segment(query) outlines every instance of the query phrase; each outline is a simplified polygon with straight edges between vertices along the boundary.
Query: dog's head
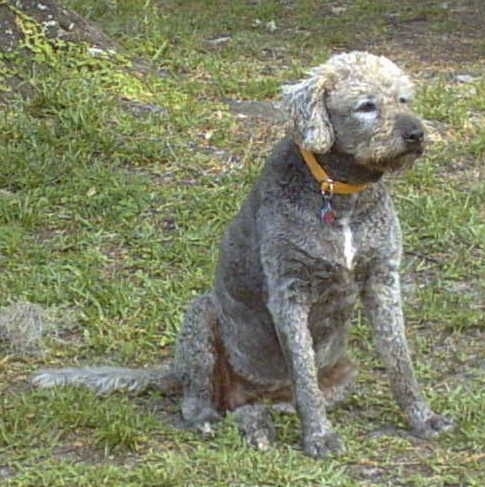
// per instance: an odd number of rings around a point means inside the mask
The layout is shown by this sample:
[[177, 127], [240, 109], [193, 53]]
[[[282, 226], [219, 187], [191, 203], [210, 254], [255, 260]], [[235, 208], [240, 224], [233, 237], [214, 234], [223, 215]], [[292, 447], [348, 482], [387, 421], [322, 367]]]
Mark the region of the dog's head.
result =
[[396, 169], [413, 162], [423, 151], [424, 130], [421, 121], [414, 115], [409, 106], [413, 95], [413, 85], [403, 71], [387, 58], [363, 52], [356, 51], [333, 56], [324, 64], [312, 70], [308, 78], [297, 84], [283, 87], [284, 104], [290, 116], [290, 131], [296, 143], [308, 150], [320, 154], [332, 151], [351, 155], [361, 164], [380, 171]]

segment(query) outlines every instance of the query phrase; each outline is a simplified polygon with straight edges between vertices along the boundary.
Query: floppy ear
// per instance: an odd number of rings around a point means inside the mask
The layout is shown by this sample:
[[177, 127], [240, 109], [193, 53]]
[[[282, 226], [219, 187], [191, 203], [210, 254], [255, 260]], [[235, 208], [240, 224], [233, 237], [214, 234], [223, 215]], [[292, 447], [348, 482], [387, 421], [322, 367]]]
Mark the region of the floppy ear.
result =
[[325, 102], [325, 78], [322, 72], [316, 70], [312, 72], [313, 76], [295, 85], [287, 85], [283, 86], [283, 105], [289, 115], [290, 132], [296, 143], [307, 150], [318, 153], [324, 153], [330, 150], [335, 140], [334, 133], [328, 114]]

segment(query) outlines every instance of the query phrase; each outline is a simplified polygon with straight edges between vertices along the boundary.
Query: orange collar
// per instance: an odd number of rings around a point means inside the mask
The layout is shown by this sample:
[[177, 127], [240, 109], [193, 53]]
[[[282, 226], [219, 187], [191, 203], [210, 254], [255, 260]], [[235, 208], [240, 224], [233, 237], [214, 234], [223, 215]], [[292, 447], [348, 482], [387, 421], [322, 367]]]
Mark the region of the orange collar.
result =
[[320, 185], [322, 194], [354, 194], [362, 191], [367, 188], [368, 184], [363, 184], [355, 185], [332, 180], [317, 161], [313, 153], [300, 147], [301, 153], [305, 161], [313, 176]]

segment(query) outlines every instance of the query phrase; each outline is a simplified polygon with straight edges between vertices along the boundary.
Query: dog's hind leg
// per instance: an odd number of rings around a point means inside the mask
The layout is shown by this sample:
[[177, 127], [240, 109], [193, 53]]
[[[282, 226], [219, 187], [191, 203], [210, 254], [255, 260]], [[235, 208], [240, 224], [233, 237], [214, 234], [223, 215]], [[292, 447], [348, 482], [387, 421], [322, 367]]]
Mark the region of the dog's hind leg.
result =
[[333, 366], [320, 369], [318, 373], [319, 385], [324, 397], [326, 406], [327, 409], [331, 409], [343, 401], [352, 390], [357, 372], [352, 363], [346, 356], [342, 356]]
[[241, 433], [249, 444], [260, 450], [267, 450], [273, 442], [276, 436], [275, 429], [271, 415], [270, 408], [263, 404], [247, 404], [236, 409], [231, 413]]
[[217, 325], [217, 316], [212, 294], [207, 293], [194, 300], [187, 311], [178, 339], [175, 357], [175, 366], [182, 381], [183, 388], [182, 415], [189, 426], [208, 432], [210, 429], [209, 424], [221, 418], [215, 401], [216, 389], [217, 339], [216, 335]]

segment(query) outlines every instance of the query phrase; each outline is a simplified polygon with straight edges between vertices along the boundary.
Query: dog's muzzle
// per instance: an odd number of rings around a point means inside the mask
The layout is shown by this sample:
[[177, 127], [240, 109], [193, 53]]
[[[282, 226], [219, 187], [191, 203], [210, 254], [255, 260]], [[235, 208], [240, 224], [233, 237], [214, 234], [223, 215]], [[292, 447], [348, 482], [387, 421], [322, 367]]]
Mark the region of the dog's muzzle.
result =
[[406, 153], [415, 153], [419, 155], [423, 153], [424, 132], [424, 128], [420, 120], [413, 116], [406, 114], [401, 114], [396, 117], [395, 128], [404, 142], [406, 147]]

